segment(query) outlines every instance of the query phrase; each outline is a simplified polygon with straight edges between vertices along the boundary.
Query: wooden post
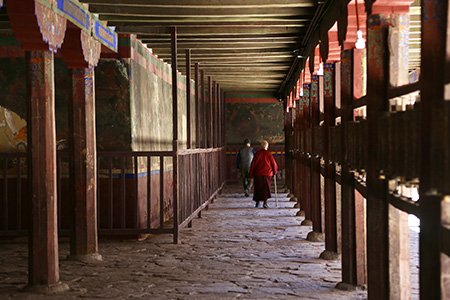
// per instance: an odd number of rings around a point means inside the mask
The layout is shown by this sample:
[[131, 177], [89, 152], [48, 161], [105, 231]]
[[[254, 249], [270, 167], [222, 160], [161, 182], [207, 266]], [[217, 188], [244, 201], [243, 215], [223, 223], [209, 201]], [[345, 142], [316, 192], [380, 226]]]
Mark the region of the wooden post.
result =
[[206, 106], [207, 108], [205, 101], [205, 85], [204, 70], [200, 70], [201, 80], [201, 97], [200, 95], [201, 100], [202, 114], [202, 129], [203, 127], [202, 134], [203, 144], [203, 148], [207, 148], [208, 147], [207, 138], [208, 134], [207, 127], [207, 119]]
[[191, 149], [192, 148], [192, 144], [191, 123], [191, 86], [190, 82], [191, 76], [191, 51], [190, 49], [186, 49], [186, 104], [187, 110], [186, 108], [187, 132], [187, 149]]
[[330, 141], [330, 137], [329, 133], [330, 127], [335, 125], [336, 75], [338, 67], [338, 63], [327, 63], [324, 67], [324, 112], [325, 116], [324, 123], [324, 141], [325, 179], [325, 251], [321, 253], [320, 257], [324, 259], [340, 259], [340, 252], [338, 247], [337, 230], [337, 217], [336, 196], [335, 165], [331, 162], [329, 149]]
[[53, 290], [67, 289], [67, 285], [60, 283], [59, 270], [57, 221], [56, 160], [55, 98], [54, 83], [54, 59], [53, 52], [47, 51], [26, 51], [27, 77], [27, 121], [28, 143], [27, 151], [28, 159], [28, 175], [31, 195], [30, 200], [31, 206], [29, 236], [29, 287], [32, 291], [36, 289]]
[[70, 69], [69, 75], [69, 79], [71, 83], [71, 90], [69, 102], [70, 152], [71, 200], [71, 210], [72, 214], [70, 248], [70, 254], [67, 259], [86, 261], [97, 260], [102, 260], [98, 252], [97, 219], [97, 162], [95, 120], [95, 107], [94, 70], [87, 68], [76, 69]]
[[[302, 223], [302, 225], [309, 226], [313, 226], [312, 203], [312, 178], [311, 174], [312, 170], [312, 162], [313, 158], [312, 154], [312, 144], [311, 144], [313, 140], [312, 135], [311, 125], [312, 121], [312, 102], [318, 100], [318, 76], [314, 75], [313, 74], [311, 84], [309, 84], [309, 97], [304, 97], [304, 106], [303, 110], [304, 116], [303, 120], [304, 146], [306, 154], [303, 156], [304, 170], [303, 178], [304, 176], [303, 185], [304, 194], [303, 196], [305, 204], [304, 210], [305, 212], [305, 219]], [[311, 133], [308, 135], [307, 133]]]
[[[178, 93], [177, 58], [177, 27], [171, 27], [171, 49], [172, 55], [171, 59], [172, 65], [172, 104], [173, 114], [172, 118], [173, 122], [173, 214], [174, 212], [173, 221], [173, 228], [174, 226], [173, 238], [174, 244], [178, 244], [179, 240], [179, 236], [178, 203]], [[164, 172], [164, 166], [160, 166], [161, 170], [159, 171]]]
[[227, 147], [226, 146], [227, 144], [226, 133], [227, 124], [226, 103], [226, 96], [227, 94], [224, 90], [223, 97], [223, 146]]
[[214, 135], [214, 144], [216, 148], [219, 147], [219, 106], [220, 88], [219, 83], [215, 82], [214, 87]]
[[[320, 157], [313, 155], [311, 164], [311, 189], [312, 219], [313, 231], [308, 234], [307, 239], [311, 241], [319, 241], [323, 242], [325, 237], [322, 226], [322, 213], [321, 196], [320, 173]], [[312, 133], [311, 137], [312, 149], [313, 154], [318, 154], [319, 149], [315, 147], [316, 144], [314, 132], [314, 128], [319, 127], [320, 119], [319, 97], [323, 97], [323, 76], [313, 76], [311, 91], [311, 122], [310, 126]]]
[[[448, 1], [440, 1], [432, 0], [423, 2], [421, 19], [422, 23], [421, 48], [422, 53], [421, 70], [420, 130], [420, 186], [419, 190], [420, 198], [420, 295], [421, 299], [444, 299], [449, 297], [448, 281], [450, 270], [449, 257], [441, 252], [441, 247], [446, 241], [442, 236], [441, 222], [448, 227], [449, 222], [448, 201], [442, 196], [450, 194], [445, 190], [449, 180], [449, 170], [448, 160], [438, 159], [449, 152], [449, 140], [448, 136], [450, 129], [448, 122], [448, 101], [450, 97], [448, 90], [448, 84], [449, 72], [448, 68], [450, 55], [449, 38]], [[439, 182], [443, 183], [440, 187]]]
[[309, 177], [309, 168], [306, 162], [310, 160], [307, 157], [307, 147], [306, 132], [309, 121], [307, 119], [309, 114], [309, 110], [310, 92], [311, 84], [304, 84], [304, 93], [299, 105], [300, 109], [299, 128], [299, 136], [300, 148], [303, 153], [299, 157], [299, 175], [297, 180], [300, 182], [299, 189], [299, 197], [300, 207], [303, 212], [305, 216], [305, 220], [309, 221], [305, 224], [310, 226], [310, 219], [309, 208], [309, 204], [310, 200], [309, 189], [310, 184]]
[[367, 134], [368, 146], [368, 156], [367, 177], [366, 181], [368, 194], [367, 201], [367, 256], [368, 278], [368, 293], [369, 299], [389, 299], [389, 261], [388, 218], [388, 207], [387, 198], [388, 186], [386, 180], [380, 179], [377, 169], [378, 158], [377, 160], [378, 120], [381, 113], [388, 111], [388, 98], [387, 94], [388, 86], [388, 73], [389, 75], [388, 62], [387, 29], [388, 25], [384, 15], [373, 15], [368, 17], [368, 50], [367, 69], [368, 73], [367, 88], [367, 120], [368, 130]]
[[347, 123], [353, 121], [353, 108], [352, 104], [354, 99], [354, 79], [359, 80], [354, 75], [354, 60], [360, 63], [360, 60], [355, 60], [354, 52], [361, 52], [354, 49], [341, 51], [341, 58], [341, 136], [341, 204], [342, 244], [342, 281], [336, 287], [344, 290], [355, 289], [362, 286], [366, 283], [365, 274], [365, 241], [364, 230], [365, 226], [364, 219], [364, 201], [362, 197], [355, 198], [354, 175], [350, 170], [347, 161], [347, 147], [345, 138], [347, 129]]
[[194, 78], [195, 84], [195, 129], [196, 135], [195, 133], [196, 144], [196, 148], [200, 148], [201, 146], [200, 141], [201, 143], [200, 136], [200, 113], [199, 92], [199, 63], [195, 63], [195, 80]]
[[213, 86], [212, 77], [208, 75], [208, 117], [209, 115], [208, 122], [208, 129], [209, 137], [208, 144], [208, 148], [212, 148], [214, 147], [213, 138], [213, 111], [212, 96]]

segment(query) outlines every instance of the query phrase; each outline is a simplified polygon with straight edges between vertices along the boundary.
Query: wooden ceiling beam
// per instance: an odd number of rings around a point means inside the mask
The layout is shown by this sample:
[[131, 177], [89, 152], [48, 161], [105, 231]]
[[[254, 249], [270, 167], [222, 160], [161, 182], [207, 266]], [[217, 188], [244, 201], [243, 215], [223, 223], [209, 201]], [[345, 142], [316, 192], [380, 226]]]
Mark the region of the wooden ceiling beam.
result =
[[[228, 28], [218, 27], [207, 27], [203, 28], [193, 27], [181, 27], [177, 28], [178, 36], [188, 35], [193, 36], [215, 35], [217, 36], [224, 35], [228, 36], [233, 35], [249, 35], [256, 34], [254, 35], [275, 34], [294, 34], [299, 35], [303, 34], [306, 30], [302, 28], [294, 27], [288, 27], [284, 28], [276, 27], [260, 27], [254, 28], [232, 27]], [[170, 27], [166, 26], [156, 27], [158, 26], [121, 26], [116, 28], [116, 32], [121, 33], [161, 35], [166, 35], [170, 33]]]
[[172, 1], [164, 0], [79, 0], [83, 3], [96, 4], [103, 4], [127, 6], [152, 7], [180, 7], [196, 8], [200, 7], [219, 8], [235, 7], [238, 6], [244, 8], [267, 7], [275, 8], [288, 7], [315, 7], [317, 2], [312, 0], [299, 1], [297, 0], [279, 0], [275, 1], [271, 0], [244, 0], [246, 1], [238, 0], [170, 0]]
[[[194, 39], [186, 39], [178, 41], [178, 45], [181, 45], [189, 43], [197, 43], [220, 44], [228, 43], [239, 44], [248, 44], [269, 43], [275, 44], [278, 43], [294, 43], [298, 42], [295, 38], [272, 39], [259, 39], [261, 40], [255, 39], [198, 39], [192, 38]], [[154, 38], [140, 38], [141, 42], [144, 44], [156, 44], [161, 43], [170, 44], [170, 41], [162, 39]]]
[[94, 13], [103, 14], [135, 16], [160, 17], [236, 17], [268, 17], [291, 16], [295, 17], [302, 16], [313, 16], [315, 9], [312, 7], [284, 7], [280, 8], [262, 7], [244, 9], [238, 6], [234, 6], [225, 8], [220, 8], [198, 7], [194, 8], [179, 6], [167, 8], [163, 7], [135, 6], [123, 6], [119, 4], [112, 5], [110, 3], [106, 4], [90, 4], [89, 10]]
[[[210, 50], [203, 50], [191, 49], [195, 56], [208, 55], [214, 57], [219, 57], [223, 56], [232, 57], [230, 56], [237, 57], [245, 57], [249, 55], [253, 56], [280, 55], [286, 56], [287, 55], [292, 57], [292, 51], [289, 49], [266, 49], [224, 49], [220, 51], [220, 52], [214, 49]], [[153, 53], [158, 55], [158, 53], [167, 54], [171, 53], [170, 49], [162, 48], [152, 48]], [[179, 55], [183, 55], [180, 51]]]
[[151, 26], [177, 26], [178, 28], [185, 27], [204, 27], [208, 26], [217, 27], [227, 27], [231, 26], [236, 27], [265, 27], [269, 26], [274, 27], [297, 27], [304, 28], [308, 26], [307, 21], [288, 20], [266, 21], [267, 20], [259, 21], [212, 21], [204, 20], [200, 21], [160, 20], [154, 20], [148, 19], [144, 21], [140, 21], [136, 22], [130, 18], [130, 20], [121, 21], [113, 20], [116, 18], [109, 18], [108, 16], [104, 16], [100, 19], [107, 21], [109, 26], [114, 26], [118, 27], [131, 25], [132, 26], [140, 25]]
[[[202, 44], [198, 43], [180, 43], [177, 48], [183, 50], [183, 49], [202, 50], [215, 50], [220, 51], [224, 50], [241, 49], [290, 49], [294, 50], [298, 42], [294, 41], [290, 43], [253, 43], [249, 44], [233, 43], [208, 43], [206, 42]], [[157, 49], [171, 49], [171, 44], [167, 43], [145, 43], [148, 48]]]
[[[223, 41], [227, 40], [234, 41], [250, 39], [255, 40], [263, 40], [294, 39], [298, 39], [299, 37], [298, 33], [293, 33], [283, 34], [279, 33], [271, 34], [250, 34], [232, 35], [228, 35], [224, 34], [217, 36], [211, 36], [210, 34], [200, 35], [193, 35], [185, 34], [178, 37], [178, 42], [193, 40], [195, 39], [200, 40]], [[158, 39], [170, 41], [170, 35], [162, 35], [142, 34], [138, 34], [137, 37], [139, 40], [146, 39]]]

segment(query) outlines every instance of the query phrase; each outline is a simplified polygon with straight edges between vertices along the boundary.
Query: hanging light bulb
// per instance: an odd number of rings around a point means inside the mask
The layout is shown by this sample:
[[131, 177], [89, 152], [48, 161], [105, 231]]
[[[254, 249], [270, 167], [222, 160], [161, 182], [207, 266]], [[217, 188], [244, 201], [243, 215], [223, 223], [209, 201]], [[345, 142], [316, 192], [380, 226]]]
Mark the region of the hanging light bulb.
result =
[[357, 39], [355, 43], [355, 48], [360, 50], [365, 48], [365, 40], [363, 37], [362, 31], [360, 30], [359, 17], [358, 4], [357, 0], [355, 0], [355, 7], [357, 26]]
[[288, 114], [289, 112], [289, 106], [287, 106], [286, 111]]
[[322, 75], [323, 77], [324, 73], [323, 64], [321, 61], [319, 64], [319, 68], [317, 72], [317, 75]]
[[319, 41], [319, 68], [317, 72], [317, 75], [322, 76], [324, 75], [323, 64], [322, 57], [320, 49], [321, 45], [321, 41]]
[[302, 97], [303, 97], [303, 87], [301, 87], [300, 90], [299, 96]]
[[293, 107], [295, 110], [296, 106], [296, 101], [294, 100]]
[[357, 32], [357, 39], [355, 44], [355, 48], [358, 49], [364, 49], [365, 47], [365, 38], [364, 40], [362, 32], [363, 31], [359, 30]]

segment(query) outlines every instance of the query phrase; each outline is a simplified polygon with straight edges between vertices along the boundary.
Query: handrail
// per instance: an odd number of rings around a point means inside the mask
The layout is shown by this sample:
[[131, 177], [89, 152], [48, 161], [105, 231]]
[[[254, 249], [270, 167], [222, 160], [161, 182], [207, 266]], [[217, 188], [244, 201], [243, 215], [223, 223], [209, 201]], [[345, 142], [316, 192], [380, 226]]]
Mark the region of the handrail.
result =
[[421, 86], [421, 83], [422, 82], [418, 81], [413, 83], [401, 86], [395, 87], [390, 87], [388, 90], [388, 98], [394, 98], [406, 95], [420, 90]]

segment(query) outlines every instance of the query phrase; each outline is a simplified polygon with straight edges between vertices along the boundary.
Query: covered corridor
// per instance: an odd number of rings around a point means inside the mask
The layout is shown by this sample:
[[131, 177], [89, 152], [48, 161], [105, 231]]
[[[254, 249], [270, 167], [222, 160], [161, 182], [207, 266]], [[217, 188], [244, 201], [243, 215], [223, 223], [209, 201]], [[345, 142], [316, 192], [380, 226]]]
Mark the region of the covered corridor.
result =
[[[0, 244], [13, 258], [15, 246], [23, 247], [27, 236], [27, 262], [4, 278], [27, 275], [11, 285], [36, 294], [70, 293], [73, 285], [86, 292], [84, 267], [100, 268], [117, 257], [117, 269], [127, 266], [119, 262], [134, 246], [120, 252], [104, 252], [98, 240], [129, 240], [121, 245], [135, 245], [137, 250], [148, 242], [134, 242], [149, 237], [175, 252], [164, 259], [179, 263], [184, 250], [202, 246], [186, 243], [219, 226], [213, 226], [216, 218], [199, 218], [228, 185], [241, 181], [235, 158], [244, 139], [251, 139], [257, 151], [260, 140], [267, 140], [280, 170], [276, 177], [287, 190], [282, 203], [293, 208], [243, 209], [240, 202], [225, 197], [213, 205], [229, 205], [229, 212], [250, 214], [238, 222], [253, 224], [266, 218], [285, 225], [266, 229], [284, 232], [283, 239], [269, 238], [264, 230], [250, 229], [249, 239], [238, 236], [224, 238], [242, 251], [246, 241], [264, 245], [273, 256], [245, 254], [249, 261], [260, 258], [262, 266], [286, 254], [293, 264], [287, 275], [270, 281], [283, 296], [302, 297], [301, 282], [312, 280], [330, 296], [367, 297], [369, 299], [450, 299], [450, 49], [449, 1], [442, 0], [0, 0]], [[307, 270], [311, 278], [295, 271], [299, 264], [292, 256], [309, 256], [313, 263], [301, 261], [302, 268], [317, 264], [321, 275], [313, 268]], [[265, 287], [260, 281], [235, 287], [240, 296], [244, 285], [261, 297]], [[415, 217], [420, 220], [419, 238], [410, 231], [408, 222]], [[265, 214], [294, 213], [275, 220]], [[292, 253], [279, 253], [288, 240]], [[212, 256], [220, 266], [228, 256]], [[286, 269], [272, 269], [276, 277]], [[207, 229], [196, 232], [196, 222]]]
[[[284, 192], [279, 194], [279, 203], [277, 208], [274, 199], [269, 200], [270, 209], [255, 209], [250, 198], [242, 196], [241, 189], [234, 185], [229, 185], [200, 217], [193, 220], [193, 227], [180, 230], [180, 244], [174, 245], [169, 235], [153, 235], [142, 241], [100, 241], [104, 262], [86, 263], [61, 260], [61, 280], [70, 284], [70, 291], [54, 295], [47, 295], [45, 299], [148, 299], [319, 299], [324, 300], [355, 299], [366, 299], [367, 291], [341, 291], [334, 288], [341, 278], [339, 261], [327, 261], [317, 258], [325, 245], [307, 241], [306, 236], [311, 230], [311, 226], [299, 226], [305, 218], [296, 216], [297, 210]], [[0, 273], [0, 299], [44, 299], [44, 296], [22, 292], [19, 288], [26, 285], [27, 244], [23, 239], [0, 247], [2, 269]], [[69, 253], [68, 240], [64, 238], [60, 243], [60, 254], [62, 258]]]

